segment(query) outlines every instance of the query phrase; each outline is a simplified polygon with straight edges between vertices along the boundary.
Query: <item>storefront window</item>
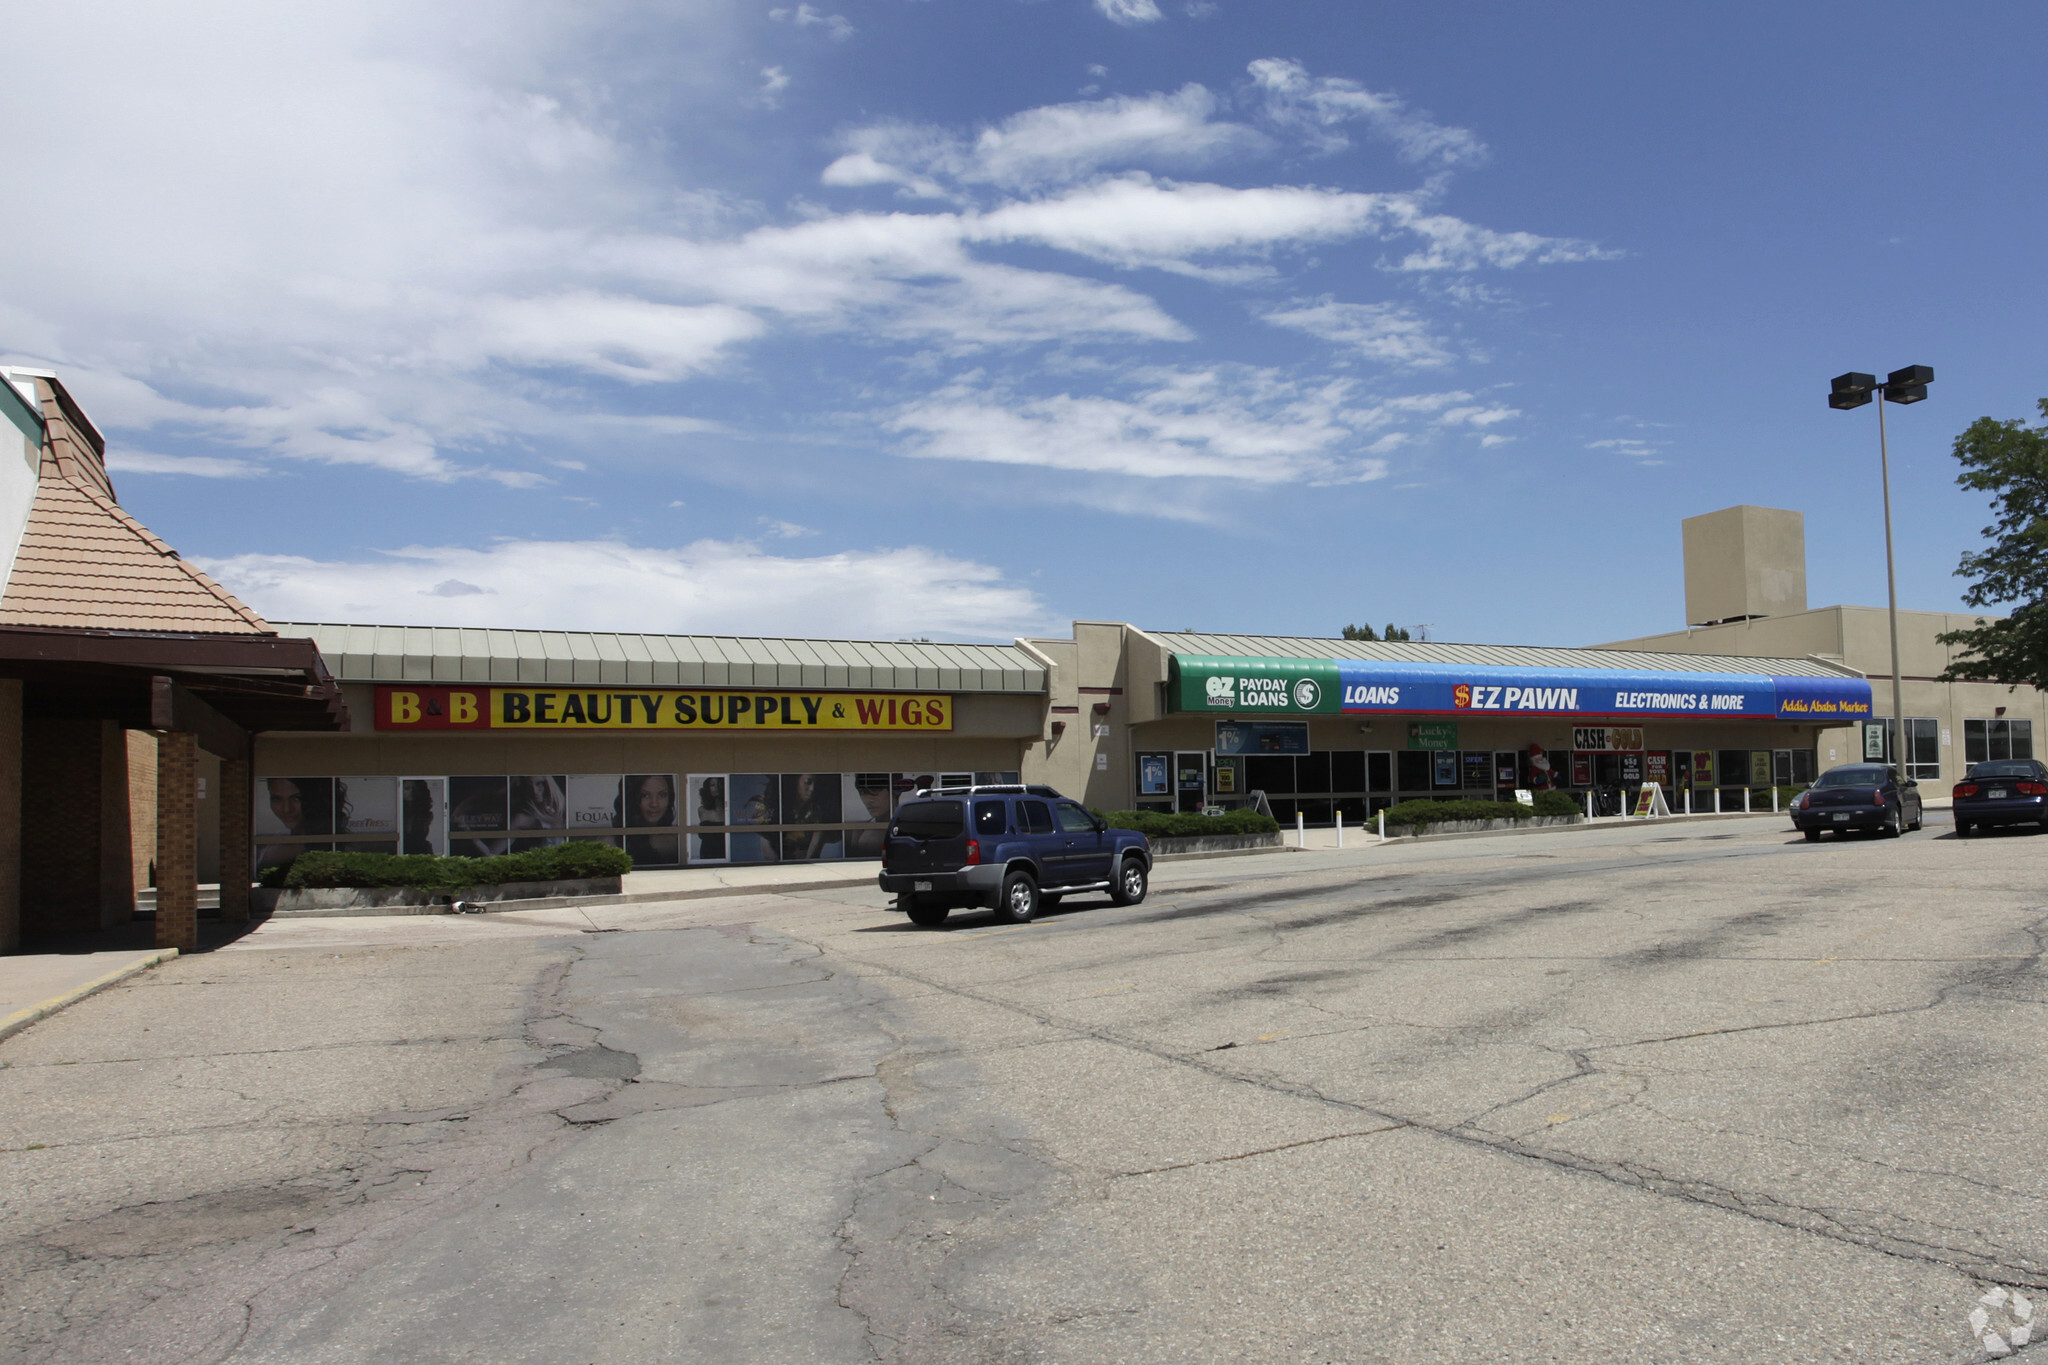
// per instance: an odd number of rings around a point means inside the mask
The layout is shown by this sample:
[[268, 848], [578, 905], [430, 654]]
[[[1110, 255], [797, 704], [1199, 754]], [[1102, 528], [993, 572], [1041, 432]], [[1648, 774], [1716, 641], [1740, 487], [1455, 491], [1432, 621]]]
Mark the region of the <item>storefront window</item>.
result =
[[[1902, 765], [1894, 744], [1895, 723], [1890, 718], [1864, 723], [1864, 761], [1882, 761], [1900, 765], [1906, 778], [1917, 781], [1939, 780], [1940, 772], [1939, 722], [1934, 718], [1908, 717], [1906, 721], [1906, 742]], [[1966, 750], [1968, 743], [1968, 725], [1966, 721]]]
[[1970, 720], [1964, 720], [1965, 760], [1967, 764], [2010, 759], [2032, 759], [2032, 720], [2010, 720], [2004, 719]]

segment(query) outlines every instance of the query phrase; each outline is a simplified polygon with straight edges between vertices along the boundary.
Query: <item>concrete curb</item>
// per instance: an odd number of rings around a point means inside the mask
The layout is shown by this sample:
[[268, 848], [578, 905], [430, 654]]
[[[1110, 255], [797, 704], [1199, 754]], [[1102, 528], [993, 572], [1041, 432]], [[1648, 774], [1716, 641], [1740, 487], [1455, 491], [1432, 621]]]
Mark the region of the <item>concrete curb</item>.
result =
[[[1699, 822], [1750, 819], [1779, 819], [1789, 823], [1788, 812], [1749, 812], [1701, 813], [1666, 817], [1622, 820], [1614, 817], [1603, 817], [1596, 820], [1531, 828], [1424, 835], [1389, 836], [1386, 845], [1446, 840], [1506, 837], [1520, 837], [1576, 831], [1605, 830]], [[1293, 850], [1314, 852], [1337, 850]], [[1367, 846], [1378, 846], [1375, 841]]]
[[15, 1012], [0, 1020], [0, 1039], [4, 1039], [107, 987], [178, 956], [180, 951], [174, 947], [160, 950], [43, 1002]]
[[[874, 873], [864, 877], [664, 891], [619, 893], [576, 897], [555, 897], [490, 902], [478, 914], [487, 915], [511, 912], [589, 907], [758, 895], [785, 895], [803, 892], [871, 887], [877, 884]], [[274, 912], [268, 917], [281, 922], [312, 918], [447, 914], [443, 905], [359, 907]], [[1155, 863], [1300, 852], [1291, 846], [1284, 845], [1155, 855]]]

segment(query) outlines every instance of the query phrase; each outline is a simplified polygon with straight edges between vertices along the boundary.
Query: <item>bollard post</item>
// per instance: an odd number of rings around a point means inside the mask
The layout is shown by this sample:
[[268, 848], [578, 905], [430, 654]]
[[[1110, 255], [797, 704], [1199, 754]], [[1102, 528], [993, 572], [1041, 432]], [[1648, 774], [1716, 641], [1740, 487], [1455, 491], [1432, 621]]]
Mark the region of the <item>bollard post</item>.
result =
[[1336, 847], [1341, 850], [1344, 846], [1344, 829], [1341, 809], [1336, 809], [1335, 815]]
[[1582, 794], [1588, 821], [1593, 820], [1595, 811], [1593, 794], [1590, 790]]
[[1780, 813], [1779, 789], [1774, 785], [1772, 789], [1772, 813], [1776, 814]]
[[1378, 831], [1379, 842], [1383, 844], [1386, 840], [1385, 827], [1385, 817], [1384, 810], [1377, 813]]
[[1305, 849], [1305, 818], [1303, 813], [1297, 809], [1297, 847]]
[[1717, 815], [1722, 813], [1722, 793], [1720, 788], [1716, 787], [1714, 790], [1714, 804], [1713, 813]]
[[1692, 804], [1692, 791], [1689, 785], [1684, 793], [1684, 812], [1688, 817], [1693, 813]]
[[1744, 814], [1751, 813], [1751, 790], [1745, 786], [1744, 793]]

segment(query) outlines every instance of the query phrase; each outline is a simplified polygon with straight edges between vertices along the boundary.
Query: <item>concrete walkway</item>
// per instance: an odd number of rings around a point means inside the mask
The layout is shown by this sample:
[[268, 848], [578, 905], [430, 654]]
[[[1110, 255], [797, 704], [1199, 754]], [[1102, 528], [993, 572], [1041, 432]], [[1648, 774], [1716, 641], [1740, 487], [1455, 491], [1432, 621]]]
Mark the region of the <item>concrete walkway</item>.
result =
[[23, 954], [0, 957], [0, 1039], [4, 1039], [76, 1001], [178, 955], [177, 949], [123, 947], [84, 952]]

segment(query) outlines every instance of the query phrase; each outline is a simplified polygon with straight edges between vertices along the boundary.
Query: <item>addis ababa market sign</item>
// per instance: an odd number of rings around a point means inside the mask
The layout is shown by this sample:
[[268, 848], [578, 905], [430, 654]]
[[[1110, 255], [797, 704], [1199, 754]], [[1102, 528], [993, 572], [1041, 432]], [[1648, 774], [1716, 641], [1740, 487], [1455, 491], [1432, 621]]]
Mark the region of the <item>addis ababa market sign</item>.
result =
[[760, 730], [951, 731], [954, 721], [950, 695], [705, 689], [627, 689], [379, 686], [376, 690], [375, 727], [379, 730], [661, 730], [665, 731]]
[[1490, 713], [1616, 717], [1647, 716], [1849, 720], [1871, 715], [1871, 685], [1862, 678], [1489, 666], [1443, 663], [1174, 655], [1169, 666], [1170, 709], [1283, 715], [1399, 713], [1485, 716]]

